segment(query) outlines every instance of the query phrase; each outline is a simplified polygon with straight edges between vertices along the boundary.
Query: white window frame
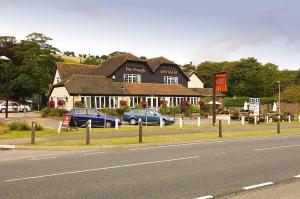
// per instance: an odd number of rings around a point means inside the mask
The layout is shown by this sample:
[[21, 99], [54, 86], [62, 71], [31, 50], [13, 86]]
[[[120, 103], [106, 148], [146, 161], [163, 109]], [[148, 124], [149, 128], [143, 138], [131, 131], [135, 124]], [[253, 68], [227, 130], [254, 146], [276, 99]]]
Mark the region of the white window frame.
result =
[[197, 104], [197, 97], [190, 97], [189, 100], [190, 104], [198, 105]]
[[164, 76], [164, 84], [178, 84], [178, 77], [174, 76]]
[[175, 105], [177, 106], [181, 106], [181, 104], [184, 99], [184, 97], [176, 97]]
[[129, 83], [140, 83], [141, 81], [141, 74], [124, 74], [124, 82]]
[[130, 97], [130, 107], [133, 108], [137, 107], [139, 105], [140, 101], [140, 97]]

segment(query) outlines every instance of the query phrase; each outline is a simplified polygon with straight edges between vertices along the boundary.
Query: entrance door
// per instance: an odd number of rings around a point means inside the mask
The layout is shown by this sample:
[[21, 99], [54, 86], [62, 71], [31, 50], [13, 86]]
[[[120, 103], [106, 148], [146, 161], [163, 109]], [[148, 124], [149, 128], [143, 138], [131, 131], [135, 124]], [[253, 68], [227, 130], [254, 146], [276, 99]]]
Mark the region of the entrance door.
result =
[[146, 97], [146, 99], [148, 107], [158, 107], [158, 97]]

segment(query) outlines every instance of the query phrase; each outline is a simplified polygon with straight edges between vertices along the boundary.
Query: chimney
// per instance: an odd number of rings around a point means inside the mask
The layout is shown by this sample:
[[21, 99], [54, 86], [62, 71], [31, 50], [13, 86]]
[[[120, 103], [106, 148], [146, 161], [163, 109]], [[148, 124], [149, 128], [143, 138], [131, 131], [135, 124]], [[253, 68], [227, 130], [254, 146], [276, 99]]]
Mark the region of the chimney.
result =
[[195, 67], [191, 61], [190, 63], [190, 67], [191, 71], [195, 71], [196, 68]]

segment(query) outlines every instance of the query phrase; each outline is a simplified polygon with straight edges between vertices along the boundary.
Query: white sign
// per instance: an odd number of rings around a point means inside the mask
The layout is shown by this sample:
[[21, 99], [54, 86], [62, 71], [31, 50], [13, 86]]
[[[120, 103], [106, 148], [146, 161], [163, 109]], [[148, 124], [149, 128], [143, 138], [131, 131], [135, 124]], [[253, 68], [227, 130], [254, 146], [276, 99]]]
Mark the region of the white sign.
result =
[[252, 111], [253, 111], [254, 115], [259, 115], [259, 113], [260, 99], [258, 98], [249, 98], [249, 110]]

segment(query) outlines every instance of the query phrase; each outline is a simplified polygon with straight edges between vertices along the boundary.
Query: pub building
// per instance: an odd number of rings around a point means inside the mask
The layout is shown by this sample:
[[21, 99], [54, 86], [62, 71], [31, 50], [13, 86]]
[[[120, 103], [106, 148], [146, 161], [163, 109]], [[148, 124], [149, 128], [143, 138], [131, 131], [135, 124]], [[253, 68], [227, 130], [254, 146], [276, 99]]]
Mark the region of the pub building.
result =
[[[164, 99], [169, 107], [180, 106], [183, 100], [187, 100], [191, 104], [198, 105], [203, 98], [212, 95], [212, 88], [203, 88], [203, 84], [199, 77], [193, 71], [189, 73], [185, 74], [178, 65], [174, 62], [162, 57], [153, 58], [144, 60], [137, 57], [129, 53], [124, 53], [108, 59], [99, 65], [68, 64], [64, 63], [56, 63], [56, 65], [49, 91], [49, 100], [54, 101], [56, 107], [58, 108], [64, 100], [64, 108], [68, 110], [72, 109], [77, 101], [81, 101], [85, 107], [98, 109], [107, 108], [119, 108], [121, 100], [125, 100], [131, 108], [137, 107], [141, 101], [147, 102], [147, 107], [158, 108], [160, 100]], [[216, 94], [221, 100], [224, 96], [220, 93]]]

